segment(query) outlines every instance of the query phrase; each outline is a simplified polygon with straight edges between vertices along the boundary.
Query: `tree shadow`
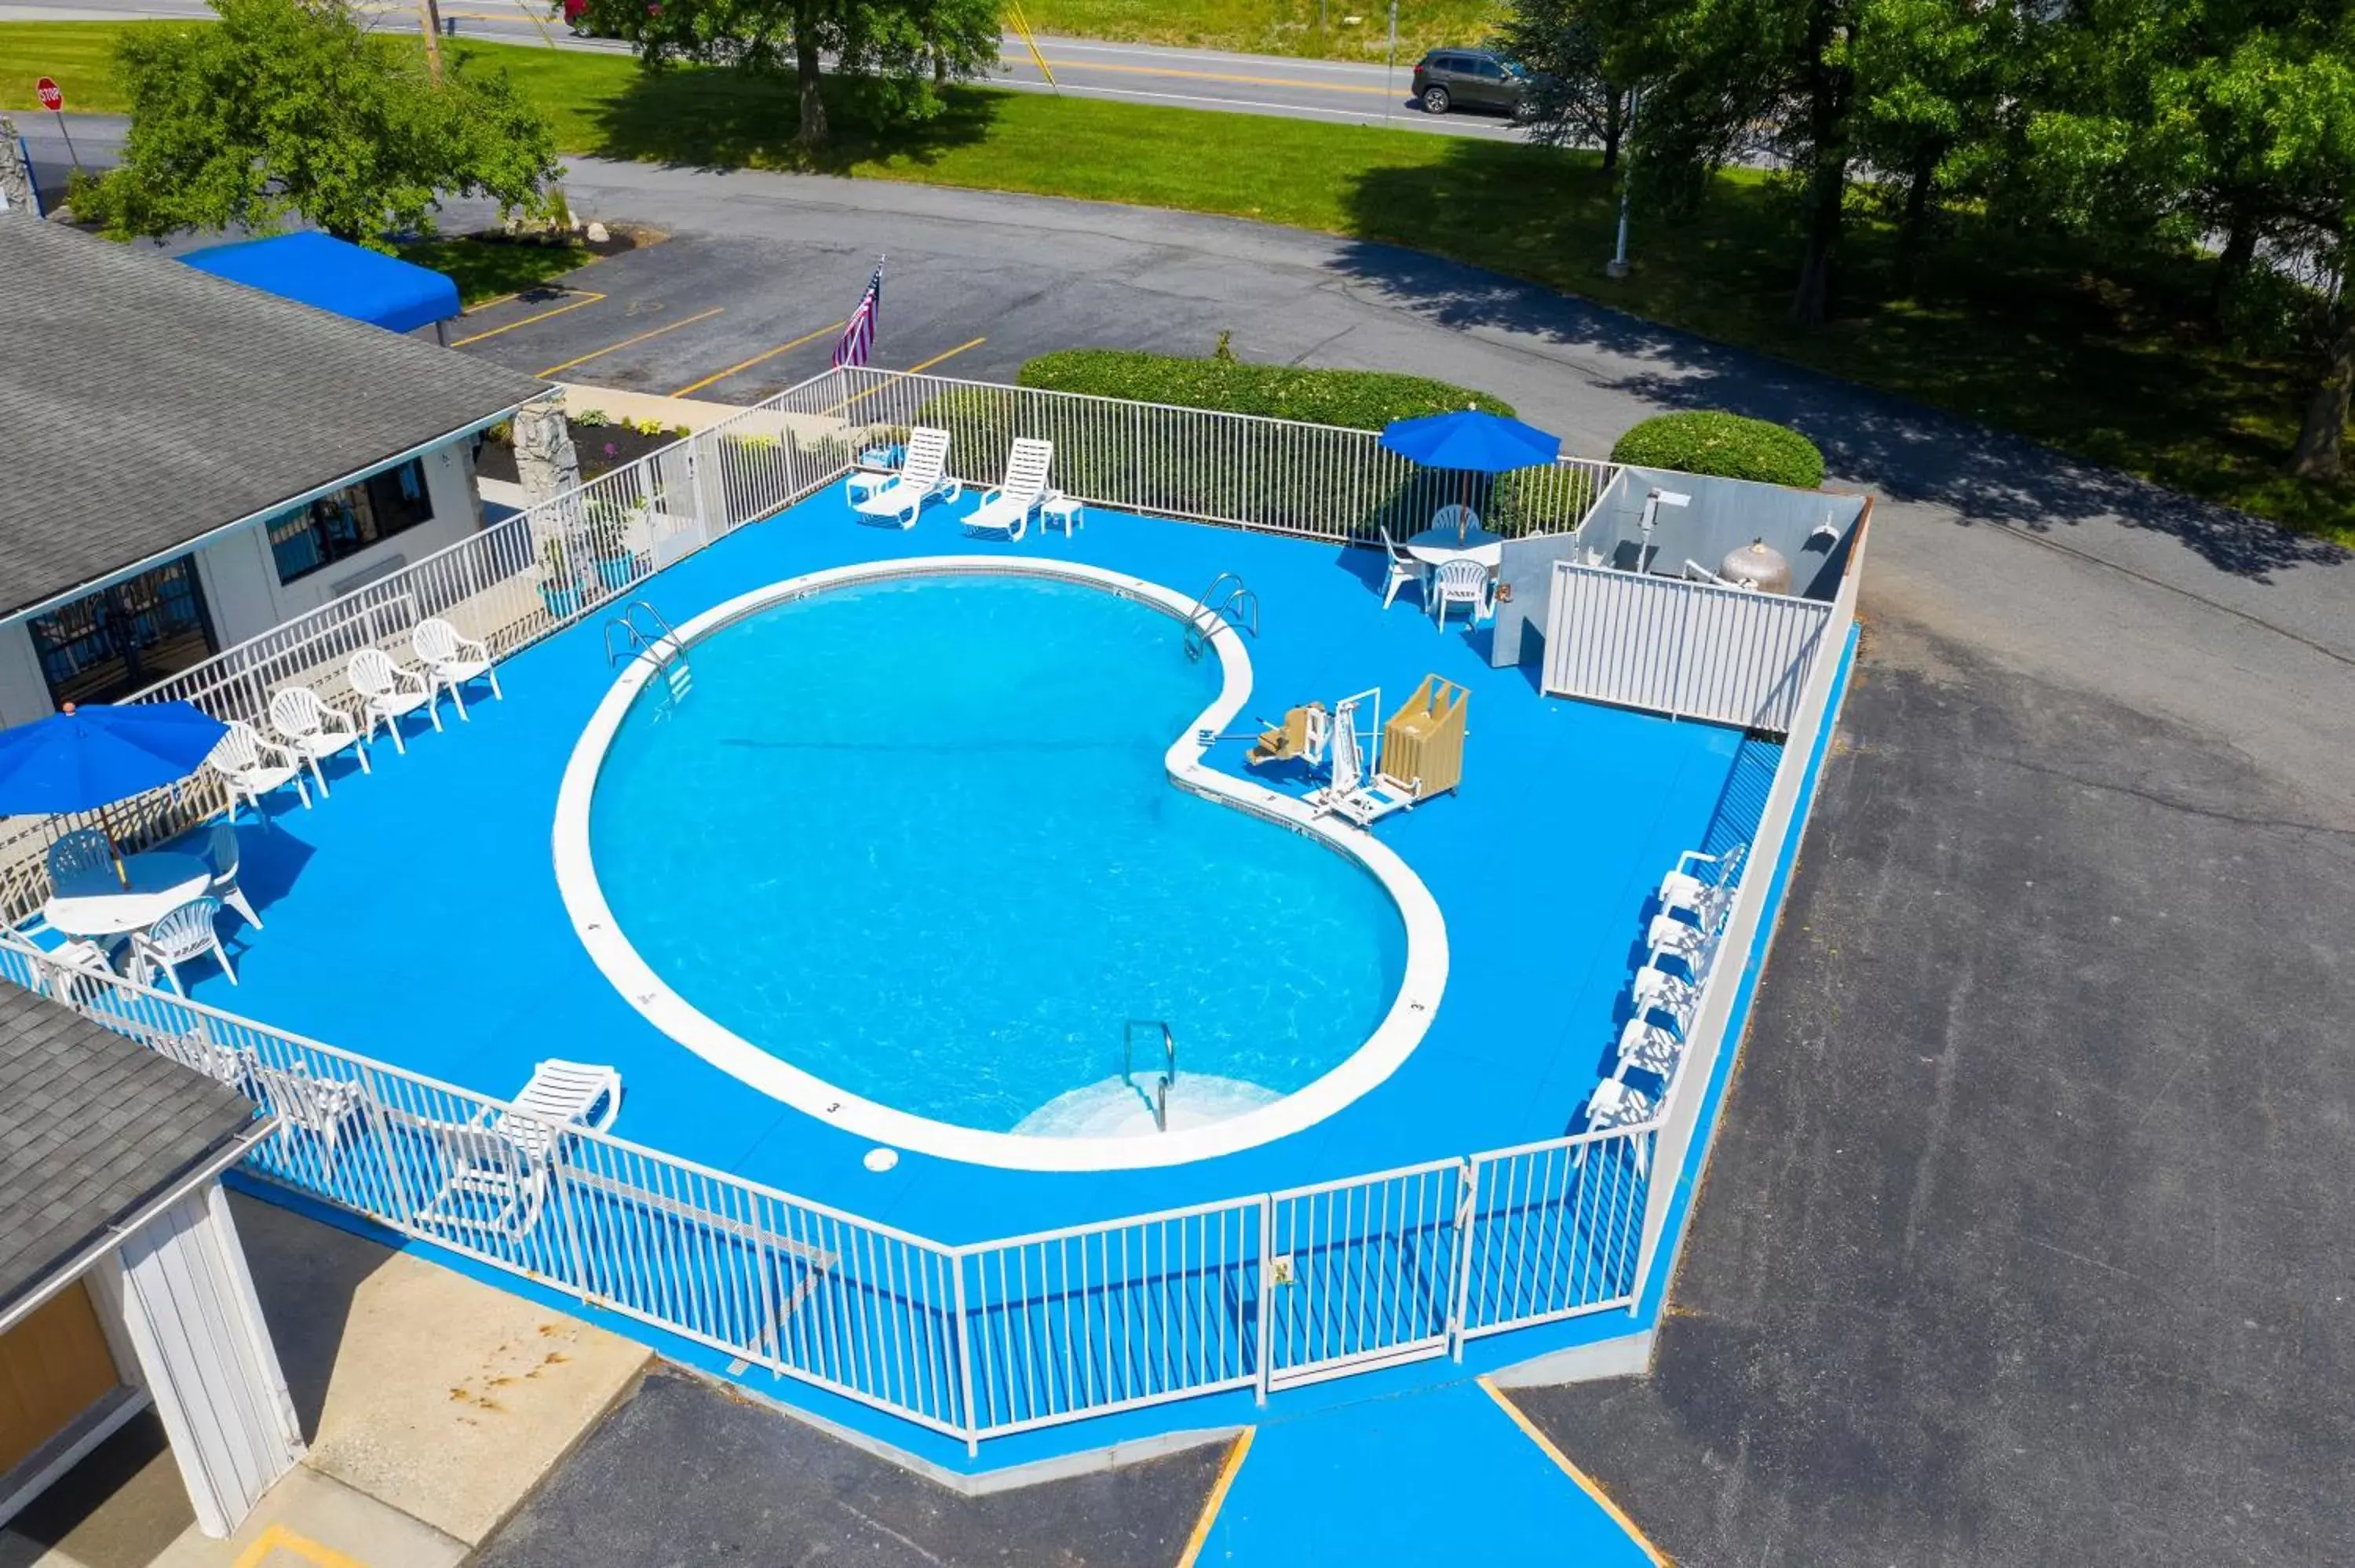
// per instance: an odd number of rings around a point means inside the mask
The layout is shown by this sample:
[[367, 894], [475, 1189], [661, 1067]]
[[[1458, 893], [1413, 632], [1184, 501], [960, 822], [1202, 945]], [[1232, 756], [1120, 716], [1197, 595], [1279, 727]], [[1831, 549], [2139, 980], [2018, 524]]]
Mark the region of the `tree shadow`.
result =
[[[1393, 306], [1450, 328], [1507, 330], [1587, 354], [1581, 366], [1597, 385], [1668, 409], [1718, 408], [1791, 425], [1818, 442], [1832, 471], [1891, 495], [1951, 506], [1962, 521], [2041, 531], [2102, 519], [2172, 535], [2220, 570], [2260, 581], [2280, 568], [2347, 563], [2348, 548], [1902, 397], [1774, 356], [1795, 250], [1765, 183], [1733, 187], [1683, 223], [1638, 224], [1634, 250], [1654, 263], [1634, 287], [1605, 280], [1616, 198], [1591, 161], [1559, 154], [1552, 171], [1514, 144], [1464, 142], [1427, 164], [1368, 170], [1344, 198], [1355, 233], [1444, 245], [1489, 262], [1485, 268], [1369, 238], [1345, 246], [1337, 265]], [[1999, 401], [2019, 418], [2073, 431], [2091, 448], [2154, 452], [2155, 471], [2208, 461], [2246, 479], [2277, 472], [2287, 447], [2246, 418], [2253, 406], [2271, 410], [2290, 377], [2282, 366], [2228, 365], [2213, 347], [2173, 343], [2149, 296], [2121, 306], [2047, 256], [2002, 254], [2007, 271], [1971, 254], [1954, 255], [1924, 299], [1898, 298], [1884, 235], [1861, 224], [1849, 279], [1859, 316], [1825, 330], [1851, 361], [1950, 374], [1960, 402]], [[1488, 268], [1540, 275], [1605, 297], [1615, 289], [1667, 314], [1768, 343], [1770, 350], [1738, 348]], [[2346, 509], [2318, 492], [2304, 499], [2320, 521]]]
[[827, 145], [812, 153], [798, 144], [798, 88], [791, 74], [759, 73], [727, 68], [677, 67], [655, 69], [641, 68], [630, 73], [625, 88], [587, 108], [600, 157], [700, 169], [755, 168], [840, 175], [882, 161], [929, 164], [949, 151], [984, 142], [990, 133], [1004, 95], [953, 86], [941, 90], [937, 111], [917, 120], [892, 115], [884, 92], [874, 84], [827, 76], [821, 84], [832, 136]]

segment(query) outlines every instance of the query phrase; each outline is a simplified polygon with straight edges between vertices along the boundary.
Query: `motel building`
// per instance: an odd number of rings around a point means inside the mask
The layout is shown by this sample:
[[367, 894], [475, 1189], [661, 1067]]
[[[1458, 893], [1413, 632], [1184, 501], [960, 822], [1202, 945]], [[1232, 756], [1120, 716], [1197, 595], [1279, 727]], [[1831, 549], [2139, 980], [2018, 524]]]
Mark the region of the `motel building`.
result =
[[[0, 725], [24, 724], [69, 703], [115, 702], [474, 534], [484, 521], [471, 456], [480, 433], [548, 389], [533, 378], [435, 345], [432, 326], [458, 309], [455, 288], [442, 275], [312, 234], [220, 248], [183, 261], [12, 213], [0, 220]], [[204, 270], [208, 266], [334, 305], [336, 314]]]

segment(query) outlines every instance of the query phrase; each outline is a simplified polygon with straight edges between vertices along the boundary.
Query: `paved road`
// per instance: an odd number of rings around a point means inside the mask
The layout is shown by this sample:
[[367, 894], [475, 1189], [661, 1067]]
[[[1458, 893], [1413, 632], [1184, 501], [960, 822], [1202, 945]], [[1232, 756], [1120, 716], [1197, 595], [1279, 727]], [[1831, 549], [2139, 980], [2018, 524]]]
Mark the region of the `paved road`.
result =
[[[1049, 37], [1039, 39], [1046, 73], [1021, 40], [1008, 34], [992, 81], [1007, 88], [1199, 109], [1391, 126], [1456, 135], [1512, 138], [1519, 134], [1501, 117], [1461, 111], [1438, 118], [1423, 114], [1407, 97], [1413, 57], [1401, 58], [1393, 71], [1384, 66]], [[613, 40], [574, 37], [561, 24], [549, 24], [545, 9], [513, 0], [456, 0], [440, 12], [463, 36], [501, 42], [626, 54], [627, 47]], [[202, 0], [72, 0], [66, 4], [28, 4], [22, 0], [0, 0], [0, 21], [209, 17]], [[381, 30], [414, 30], [418, 10], [411, 5], [362, 5]]]

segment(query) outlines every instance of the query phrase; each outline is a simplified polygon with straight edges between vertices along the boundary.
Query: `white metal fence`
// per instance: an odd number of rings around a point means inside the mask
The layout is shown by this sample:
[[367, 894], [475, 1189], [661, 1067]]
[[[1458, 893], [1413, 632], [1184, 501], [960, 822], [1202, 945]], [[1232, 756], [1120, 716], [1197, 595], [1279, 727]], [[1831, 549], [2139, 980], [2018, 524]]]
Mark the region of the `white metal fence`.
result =
[[[263, 1178], [690, 1340], [967, 1442], [1227, 1389], [1271, 1390], [1455, 1351], [1469, 1338], [1636, 1304], [1652, 1267], [1742, 974], [1737, 964], [1710, 976], [1686, 1061], [1657, 1121], [1228, 1201], [954, 1247], [607, 1135], [517, 1121], [501, 1102], [116, 978], [64, 968], [11, 934], [0, 937], [0, 976], [26, 983], [108, 1027], [231, 1083], [282, 1118], [249, 1163]], [[504, 656], [562, 627], [685, 554], [823, 485], [902, 417], [956, 420], [965, 453], [990, 451], [982, 434], [1053, 432], [1064, 487], [1104, 503], [1328, 537], [1353, 537], [1393, 514], [1412, 522], [1426, 498], [1398, 502], [1400, 475], [1362, 433], [859, 371], [829, 374], [368, 587], [144, 693], [250, 722], [278, 686], [299, 679], [336, 695], [344, 659], [358, 646], [395, 643], [424, 615], [445, 615]], [[1816, 643], [1762, 824], [1729, 927], [1724, 950], [1743, 953], [1755, 935], [1853, 609], [1862, 534], [1846, 581]], [[200, 782], [134, 804], [133, 840], [167, 837], [224, 804]], [[1569, 463], [1532, 493], [1558, 511], [1522, 523], [1553, 529], [1582, 516], [1606, 471]], [[38, 849], [63, 822], [19, 823], [12, 913], [39, 903]], [[1321, 464], [1315, 482], [1268, 489], [1248, 481], [1282, 460]]]
[[1544, 683], [1548, 694], [1599, 701], [1780, 733], [1789, 730], [1800, 707], [1801, 686], [1835, 610], [1826, 602], [1561, 561], [1555, 562], [1545, 652]]

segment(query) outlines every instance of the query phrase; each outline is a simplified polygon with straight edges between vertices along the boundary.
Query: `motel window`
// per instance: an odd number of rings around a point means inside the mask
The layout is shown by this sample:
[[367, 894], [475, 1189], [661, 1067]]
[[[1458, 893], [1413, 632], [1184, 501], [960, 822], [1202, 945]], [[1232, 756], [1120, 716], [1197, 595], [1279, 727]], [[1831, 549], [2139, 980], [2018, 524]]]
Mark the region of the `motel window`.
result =
[[53, 703], [100, 703], [123, 696], [206, 660], [216, 649], [200, 585], [189, 557], [183, 557], [104, 588], [27, 622]]
[[413, 460], [282, 515], [269, 525], [271, 546], [281, 582], [288, 584], [431, 519], [432, 512], [421, 461]]

